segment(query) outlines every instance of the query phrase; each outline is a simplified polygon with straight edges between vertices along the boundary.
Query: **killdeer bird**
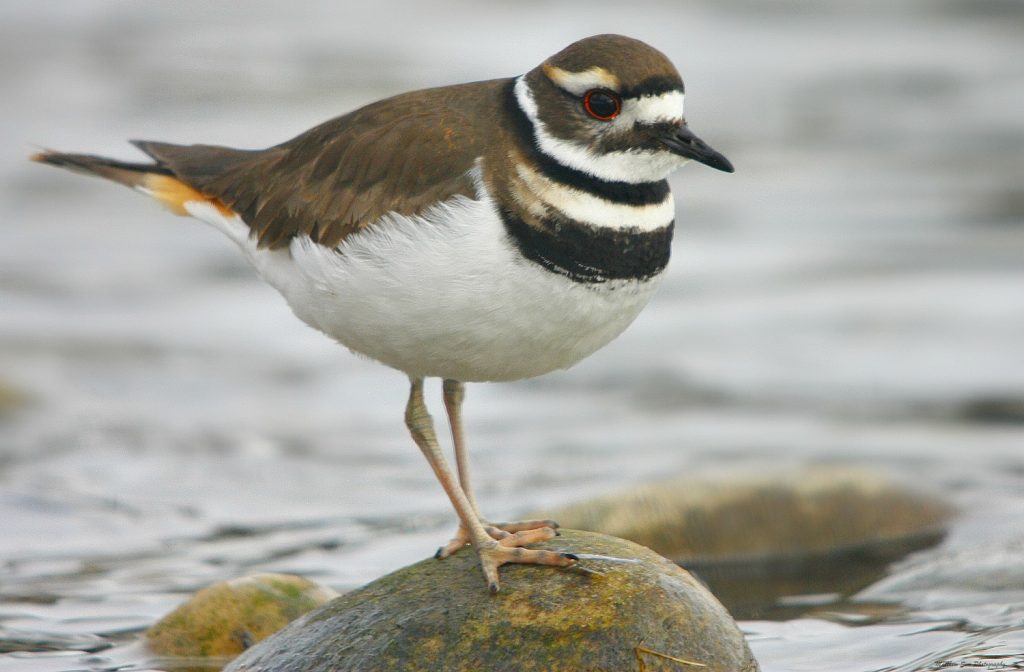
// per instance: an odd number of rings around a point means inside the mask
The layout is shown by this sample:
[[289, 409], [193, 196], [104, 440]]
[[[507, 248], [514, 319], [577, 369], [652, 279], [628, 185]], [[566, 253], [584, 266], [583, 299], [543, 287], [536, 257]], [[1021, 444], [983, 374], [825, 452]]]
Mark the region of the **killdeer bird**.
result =
[[[471, 485], [461, 414], [465, 382], [517, 380], [572, 366], [619, 336], [654, 294], [669, 260], [675, 205], [665, 177], [690, 159], [730, 173], [731, 163], [690, 131], [683, 114], [684, 84], [665, 55], [642, 42], [618, 35], [600, 35], [577, 41], [522, 76], [415, 91], [379, 101], [324, 123], [284, 143], [261, 150], [134, 141], [153, 161], [135, 164], [96, 156], [44, 151], [34, 160], [110, 179], [152, 197], [175, 213], [211, 223], [235, 242], [263, 279], [278, 290], [299, 318], [354, 351], [407, 374], [412, 384], [404, 421], [455, 508], [460, 523], [456, 536], [436, 553], [442, 559], [471, 543], [477, 552], [490, 590], [499, 590], [498, 567], [508, 562], [565, 567], [578, 563], [577, 555], [523, 547], [556, 536], [557, 524], [545, 519], [493, 525], [480, 516]], [[426, 377], [441, 378], [458, 471], [451, 470], [443, 455], [422, 395]]]

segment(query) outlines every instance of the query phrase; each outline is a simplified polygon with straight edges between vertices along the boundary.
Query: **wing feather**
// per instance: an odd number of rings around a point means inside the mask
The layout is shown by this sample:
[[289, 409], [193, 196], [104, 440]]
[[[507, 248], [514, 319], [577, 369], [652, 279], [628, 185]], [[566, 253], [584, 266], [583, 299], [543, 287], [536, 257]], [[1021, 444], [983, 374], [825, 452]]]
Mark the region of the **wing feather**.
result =
[[389, 212], [411, 216], [455, 195], [477, 196], [470, 172], [477, 158], [484, 154], [485, 123], [493, 120], [505, 79], [420, 91], [380, 101], [317, 126], [289, 141], [264, 150], [244, 150], [208, 145], [180, 145], [140, 141], [134, 143], [182, 182], [230, 207], [247, 223], [261, 247], [276, 248], [287, 246], [296, 235], [307, 235], [319, 243], [333, 248], [354, 232], [373, 224]]

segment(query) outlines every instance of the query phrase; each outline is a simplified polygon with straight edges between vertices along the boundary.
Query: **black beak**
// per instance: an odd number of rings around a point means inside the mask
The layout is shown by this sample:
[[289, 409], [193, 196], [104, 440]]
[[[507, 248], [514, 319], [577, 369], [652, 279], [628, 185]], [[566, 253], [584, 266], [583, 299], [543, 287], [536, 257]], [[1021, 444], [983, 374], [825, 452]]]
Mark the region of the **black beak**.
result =
[[693, 133], [686, 125], [682, 125], [671, 135], [661, 140], [672, 152], [719, 170], [730, 173], [735, 172], [732, 164], [725, 156], [713, 149]]

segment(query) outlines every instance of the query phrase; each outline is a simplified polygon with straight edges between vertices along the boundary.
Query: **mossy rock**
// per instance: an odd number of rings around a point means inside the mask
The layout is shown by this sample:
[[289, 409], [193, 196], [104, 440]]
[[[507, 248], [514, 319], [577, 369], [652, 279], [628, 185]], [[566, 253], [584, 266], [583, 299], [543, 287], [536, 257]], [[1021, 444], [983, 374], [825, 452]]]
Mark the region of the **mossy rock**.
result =
[[706, 563], [821, 554], [869, 545], [883, 546], [941, 534], [952, 513], [952, 507], [938, 499], [903, 487], [873, 472], [859, 468], [819, 467], [745, 474], [732, 472], [721, 476], [685, 477], [665, 480], [544, 513], [567, 527], [597, 531], [639, 542], [676, 561]]
[[581, 565], [600, 575], [538, 567], [507, 565], [501, 568], [501, 593], [488, 592], [475, 555], [468, 549], [442, 561], [430, 559], [402, 569], [343, 596], [300, 619], [236, 659], [224, 672], [414, 672], [418, 671], [625, 672], [694, 669], [709, 672], [755, 672], [759, 669], [738, 627], [721, 604], [686, 571], [648, 549], [627, 541], [588, 532], [564, 530], [561, 537], [534, 547], [616, 557], [637, 562], [620, 563], [585, 559]]
[[200, 591], [149, 629], [146, 634], [146, 644], [151, 651], [161, 656], [192, 658], [232, 658], [297, 618], [337, 596], [337, 592], [301, 577], [281, 574], [257, 574], [212, 585]]

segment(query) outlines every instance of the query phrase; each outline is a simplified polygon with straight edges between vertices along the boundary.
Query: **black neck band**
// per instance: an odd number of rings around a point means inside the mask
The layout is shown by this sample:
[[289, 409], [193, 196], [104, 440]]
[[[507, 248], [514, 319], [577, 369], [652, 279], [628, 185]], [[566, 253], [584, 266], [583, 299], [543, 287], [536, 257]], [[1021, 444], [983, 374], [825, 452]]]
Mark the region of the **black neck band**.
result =
[[511, 239], [523, 256], [549, 270], [581, 283], [600, 283], [612, 280], [646, 280], [660, 273], [669, 262], [674, 224], [649, 232], [597, 228], [587, 225], [564, 220], [542, 222], [543, 228], [531, 226], [515, 214], [502, 207], [500, 214]]

